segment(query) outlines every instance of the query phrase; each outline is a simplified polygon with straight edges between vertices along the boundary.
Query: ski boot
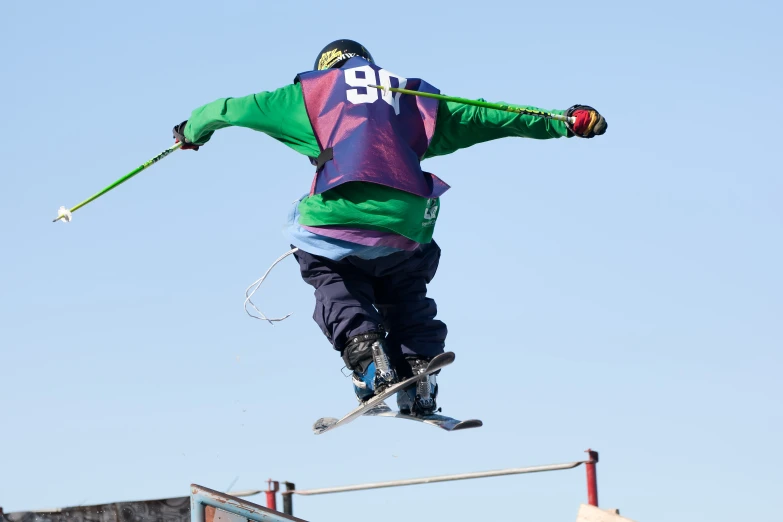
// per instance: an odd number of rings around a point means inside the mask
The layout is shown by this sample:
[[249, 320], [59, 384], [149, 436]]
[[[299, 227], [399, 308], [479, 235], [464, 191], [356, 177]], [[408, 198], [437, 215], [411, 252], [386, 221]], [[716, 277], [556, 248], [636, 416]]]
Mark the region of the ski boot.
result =
[[[436, 404], [436, 399], [438, 392], [438, 388], [436, 376], [439, 371], [417, 382], [417, 383], [397, 393], [397, 401], [399, 412], [407, 415], [422, 416], [431, 415], [439, 411]], [[409, 364], [414, 375], [423, 373], [426, 369], [429, 363], [428, 359], [417, 357], [407, 357], [405, 361]]]
[[360, 402], [364, 402], [373, 396], [378, 391], [398, 382], [397, 374], [392, 367], [385, 350], [385, 340], [383, 332], [376, 331], [358, 335], [349, 339], [342, 355], [347, 368], [352, 371], [352, 380], [355, 393]]

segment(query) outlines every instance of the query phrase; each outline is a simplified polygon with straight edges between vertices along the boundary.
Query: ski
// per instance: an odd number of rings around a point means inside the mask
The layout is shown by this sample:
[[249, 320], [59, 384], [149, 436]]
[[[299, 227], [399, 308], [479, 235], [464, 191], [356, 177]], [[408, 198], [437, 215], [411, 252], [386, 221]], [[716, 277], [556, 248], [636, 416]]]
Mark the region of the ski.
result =
[[391, 409], [385, 402], [381, 402], [380, 404], [363, 414], [365, 416], [372, 416], [398, 418], [416, 421], [428, 424], [442, 429], [449, 432], [467, 429], [476, 428], [483, 426], [483, 422], [477, 419], [461, 420], [455, 419], [447, 416], [436, 414], [421, 416], [407, 415]]
[[320, 418], [313, 425], [313, 430], [314, 434], [318, 435], [350, 422], [363, 415], [370, 410], [383, 403], [385, 399], [394, 395], [399, 391], [415, 383], [426, 376], [445, 367], [454, 362], [455, 356], [454, 352], [445, 352], [434, 357], [429, 363], [425, 371], [422, 373], [390, 386], [361, 404], [356, 408], [340, 419], [329, 417]]

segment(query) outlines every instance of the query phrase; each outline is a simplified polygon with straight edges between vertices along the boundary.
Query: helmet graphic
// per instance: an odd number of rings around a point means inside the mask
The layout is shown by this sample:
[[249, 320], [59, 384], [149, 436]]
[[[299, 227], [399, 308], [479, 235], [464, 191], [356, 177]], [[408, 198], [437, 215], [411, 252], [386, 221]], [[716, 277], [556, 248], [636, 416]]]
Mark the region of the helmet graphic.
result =
[[345, 39], [341, 39], [333, 42], [324, 47], [316, 59], [314, 66], [314, 70], [324, 70], [332, 68], [338, 68], [347, 60], [354, 57], [360, 57], [374, 64], [372, 56], [366, 48], [357, 42]]

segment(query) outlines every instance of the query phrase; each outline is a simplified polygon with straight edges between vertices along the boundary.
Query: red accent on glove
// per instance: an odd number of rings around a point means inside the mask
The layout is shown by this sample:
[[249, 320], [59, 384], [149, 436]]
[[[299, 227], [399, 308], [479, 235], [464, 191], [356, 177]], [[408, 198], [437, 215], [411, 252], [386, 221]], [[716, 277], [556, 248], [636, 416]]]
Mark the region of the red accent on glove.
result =
[[[180, 148], [183, 150], [194, 150], [198, 151], [199, 149], [199, 145], [189, 144], [184, 143]], [[179, 143], [180, 141], [181, 140], [175, 138], [175, 143]]]
[[571, 115], [577, 119], [573, 125], [574, 132], [580, 136], [584, 136], [588, 130], [590, 126], [593, 111], [585, 110], [577, 110]]

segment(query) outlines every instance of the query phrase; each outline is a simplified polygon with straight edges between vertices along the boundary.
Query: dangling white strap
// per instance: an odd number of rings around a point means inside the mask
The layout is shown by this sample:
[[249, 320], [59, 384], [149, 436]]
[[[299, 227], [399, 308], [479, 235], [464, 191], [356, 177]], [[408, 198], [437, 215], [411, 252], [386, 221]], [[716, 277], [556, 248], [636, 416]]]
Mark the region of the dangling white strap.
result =
[[[267, 318], [256, 306], [251, 299], [260, 286], [271, 271], [277, 264], [288, 256], [299, 250], [298, 248], [294, 248], [278, 258], [261, 277], [247, 288], [245, 294], [246, 298], [244, 302], [244, 308], [246, 312], [250, 317], [269, 322], [270, 324], [274, 326], [274, 322], [282, 321], [292, 315], [292, 312], [280, 318]], [[259, 315], [254, 315], [248, 308], [249, 304]]]

